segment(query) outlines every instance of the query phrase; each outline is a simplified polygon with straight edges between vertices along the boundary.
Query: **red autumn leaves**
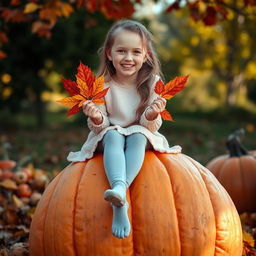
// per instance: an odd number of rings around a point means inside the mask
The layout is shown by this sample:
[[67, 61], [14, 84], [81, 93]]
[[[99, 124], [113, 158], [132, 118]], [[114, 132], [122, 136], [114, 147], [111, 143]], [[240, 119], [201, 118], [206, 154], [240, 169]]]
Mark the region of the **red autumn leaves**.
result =
[[[89, 67], [85, 65], [81, 62], [77, 70], [76, 81], [73, 81], [62, 78], [62, 82], [64, 87], [68, 92], [70, 96], [63, 99], [56, 101], [64, 105], [71, 107], [67, 114], [69, 116], [77, 113], [82, 107], [83, 103], [87, 100], [91, 100], [96, 104], [105, 104], [104, 98], [109, 88], [104, 88], [104, 77], [102, 76], [96, 78]], [[176, 76], [173, 80], [169, 81], [166, 85], [160, 80], [156, 83], [155, 88], [155, 93], [168, 100], [172, 98], [175, 94], [184, 89], [186, 83], [189, 76]], [[170, 114], [167, 110], [160, 113], [162, 118], [166, 120], [172, 121], [173, 120]]]
[[[164, 85], [164, 84], [160, 79], [156, 84], [155, 89], [155, 93], [156, 93], [167, 100], [171, 99], [174, 95], [185, 88], [185, 85], [189, 76], [189, 75], [185, 76], [178, 76]], [[160, 113], [162, 118], [165, 120], [171, 121], [173, 120], [171, 115], [170, 114], [167, 110], [164, 110], [164, 111]]]
[[102, 76], [96, 78], [89, 67], [85, 65], [81, 62], [77, 70], [76, 81], [68, 80], [64, 78], [62, 80], [63, 85], [66, 90], [71, 96], [63, 99], [56, 101], [64, 105], [71, 107], [67, 114], [69, 116], [77, 113], [82, 107], [83, 103], [87, 100], [92, 100], [96, 104], [103, 104], [106, 102], [102, 98], [105, 96], [109, 88], [104, 89], [104, 77]]

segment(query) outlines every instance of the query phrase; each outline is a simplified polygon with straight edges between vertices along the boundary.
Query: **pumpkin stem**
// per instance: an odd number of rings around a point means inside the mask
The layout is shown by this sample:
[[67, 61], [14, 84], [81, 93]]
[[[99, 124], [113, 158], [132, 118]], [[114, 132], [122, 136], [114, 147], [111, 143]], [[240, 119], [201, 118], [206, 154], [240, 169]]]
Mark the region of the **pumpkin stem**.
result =
[[241, 135], [245, 134], [244, 129], [239, 129], [237, 130], [231, 134], [230, 134], [226, 143], [226, 145], [229, 151], [230, 157], [240, 157], [246, 155], [248, 155], [248, 152], [246, 148], [241, 144], [240, 139]]

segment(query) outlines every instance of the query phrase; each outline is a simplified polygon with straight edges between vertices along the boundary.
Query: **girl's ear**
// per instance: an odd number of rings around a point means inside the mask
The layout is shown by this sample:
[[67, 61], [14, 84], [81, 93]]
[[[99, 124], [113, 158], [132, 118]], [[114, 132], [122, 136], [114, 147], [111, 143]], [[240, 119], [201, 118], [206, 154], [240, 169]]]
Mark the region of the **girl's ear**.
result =
[[106, 54], [108, 59], [111, 61], [112, 61], [112, 59], [111, 55], [110, 50], [106, 50]]

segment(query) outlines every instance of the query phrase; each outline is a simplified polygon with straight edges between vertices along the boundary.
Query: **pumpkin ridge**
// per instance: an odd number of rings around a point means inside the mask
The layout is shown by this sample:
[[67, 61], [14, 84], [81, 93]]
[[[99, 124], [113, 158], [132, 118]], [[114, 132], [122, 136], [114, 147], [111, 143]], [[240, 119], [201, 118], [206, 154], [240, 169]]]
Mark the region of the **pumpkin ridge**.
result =
[[[45, 230], [45, 226], [46, 220], [48, 213], [48, 209], [51, 201], [53, 197], [52, 195], [54, 194], [55, 190], [59, 183], [64, 172], [63, 171], [58, 175], [59, 177], [54, 187], [53, 187], [51, 195], [50, 200], [49, 199], [46, 209], [47, 207], [47, 211], [44, 218], [43, 230]], [[43, 243], [44, 245], [45, 237], [46, 231], [45, 233], [44, 231], [43, 236]], [[44, 255], [47, 255], [45, 251], [46, 247], [45, 249], [45, 246], [43, 247], [44, 251]]]
[[[211, 236], [211, 240], [215, 240], [214, 241], [214, 245], [216, 244], [216, 218], [215, 214], [214, 209], [208, 188], [206, 183], [201, 173], [201, 170], [203, 166], [199, 163], [196, 163], [199, 165], [195, 165], [193, 161], [190, 160], [194, 160], [188, 156], [184, 154], [181, 154], [182, 158], [183, 158], [182, 161], [184, 164], [184, 168], [188, 170], [192, 169], [188, 166], [191, 165], [196, 169], [196, 170], [202, 182], [205, 192], [210, 203], [212, 214], [212, 216], [211, 216], [214, 221], [214, 223], [213, 225], [215, 229], [215, 234]], [[204, 244], [207, 245], [207, 243], [212, 242], [212, 241], [205, 239], [205, 240]], [[209, 251], [207, 251], [207, 255], [209, 255]], [[205, 248], [209, 247], [207, 246], [203, 247]], [[210, 234], [207, 236], [210, 237]], [[209, 226], [209, 223], [208, 224]]]
[[[128, 190], [129, 190], [130, 203], [131, 219], [130, 221], [131, 229], [130, 235], [132, 236], [132, 240], [133, 256], [138, 256], [141, 254], [136, 251], [136, 247], [135, 244], [137, 244], [136, 240], [136, 236], [134, 230], [134, 226], [135, 226], [133, 222], [136, 220], [136, 215], [134, 211], [133, 210], [134, 206], [136, 203], [136, 201], [133, 201], [132, 198], [132, 192], [133, 188], [136, 184], [136, 182], [139, 178], [140, 174], [141, 176], [141, 171], [140, 172], [136, 177], [130, 186]], [[142, 167], [141, 165], [141, 170], [142, 170], [145, 164], [143, 161]], [[145, 157], [144, 161], [145, 161], [146, 157], [147, 157], [145, 153]], [[146, 151], [149, 152], [151, 151]]]
[[[175, 170], [180, 171], [179, 169], [183, 169], [185, 173], [188, 173], [185, 175], [192, 175], [192, 179], [194, 177], [193, 173], [194, 173], [191, 169], [190, 165], [190, 161], [186, 161], [186, 155], [182, 154], [175, 155], [171, 154], [170, 153], [167, 157], [169, 162], [167, 163], [166, 161], [167, 170], [169, 174], [170, 179], [171, 179], [171, 177], [175, 180]], [[189, 240], [188, 236], [183, 237], [181, 232], [179, 232], [180, 242], [180, 254], [178, 255], [198, 255], [196, 250], [188, 254], [188, 248], [186, 244]], [[214, 231], [214, 236], [211, 236], [211, 239], [205, 239], [205, 242], [201, 249], [204, 249], [209, 248], [208, 244], [210, 243], [214, 245], [215, 239], [215, 233]], [[206, 186], [197, 167], [191, 164], [198, 172], [197, 176], [202, 180], [199, 184], [201, 183], [202, 187], [200, 188], [203, 189], [207, 194], [208, 192], [207, 188]], [[182, 215], [180, 216], [178, 215], [178, 211], [176, 211], [177, 221], [179, 229], [179, 231], [182, 230], [182, 225], [179, 218], [182, 220]], [[211, 215], [208, 217], [214, 220], [215, 222], [214, 217], [215, 219], [213, 208], [211, 204]], [[208, 200], [210, 204], [212, 202], [211, 201], [208, 196], [207, 202]], [[177, 204], [175, 199], [176, 207], [178, 209], [179, 204]], [[177, 194], [177, 192], [173, 191], [174, 195], [174, 199], [175, 198], [175, 194]], [[208, 250], [208, 254], [204, 254], [207, 255], [211, 255]], [[203, 234], [203, 228], [200, 233]], [[174, 169], [172, 171], [172, 168], [176, 168]], [[176, 164], [171, 164], [171, 163], [175, 163]], [[172, 174], [171, 176], [170, 174], [171, 172]]]
[[[223, 164], [221, 167], [221, 172], [219, 172], [223, 175], [220, 175], [217, 177], [221, 184], [227, 189], [233, 186], [232, 182], [230, 186], [227, 185], [230, 184], [226, 182], [226, 178], [222, 176], [224, 175], [229, 171], [231, 170], [231, 173], [236, 171], [238, 174], [240, 178], [241, 182], [241, 197], [246, 198], [245, 196], [246, 194], [245, 190], [245, 186], [243, 186], [245, 178], [244, 180], [243, 172], [241, 170], [240, 157], [229, 157]], [[246, 201], [241, 201], [237, 208], [241, 208], [241, 202], [242, 204], [242, 208], [246, 209], [245, 208]], [[236, 200], [238, 199], [236, 193], [235, 195], [232, 193], [233, 191], [228, 192], [232, 195], [234, 202], [238, 201]]]
[[[215, 215], [215, 211], [214, 212], [215, 222], [216, 231], [215, 246], [215, 251], [214, 255], [215, 255], [221, 251], [222, 253], [223, 251], [223, 254], [229, 253], [229, 251], [228, 251], [224, 248], [220, 247], [217, 243], [218, 239], [217, 238], [218, 233], [217, 222], [216, 223], [217, 216]], [[220, 230], [221, 232], [226, 234], [226, 235], [230, 233], [225, 230]], [[222, 192], [218, 186], [218, 194], [223, 194], [220, 192]], [[208, 191], [211, 202], [212, 202], [212, 206], [213, 204], [213, 202], [210, 195], [210, 192]], [[190, 159], [192, 163], [193, 164], [195, 165], [194, 161], [191, 159]], [[203, 166], [201, 166], [204, 171], [206, 171]], [[201, 175], [204, 181], [205, 181], [205, 180], [202, 175]], [[202, 165], [198, 163], [197, 163], [197, 165]], [[225, 200], [227, 204], [227, 200], [225, 198]], [[213, 211], [214, 209], [215, 210], [214, 208], [213, 206]], [[206, 189], [208, 190], [208, 188]], [[223, 196], [222, 198], [224, 198]], [[232, 215], [233, 217], [233, 214]]]
[[[186, 156], [189, 161], [197, 168], [205, 184], [209, 197], [209, 198], [211, 202], [214, 214], [215, 224], [216, 235], [215, 236], [215, 250], [214, 255], [216, 255], [217, 248], [224, 252], [225, 253], [227, 252], [222, 248], [217, 245], [217, 223], [216, 219], [217, 221], [217, 216], [215, 214], [215, 210], [213, 206], [213, 202], [211, 197], [210, 194], [210, 193], [206, 184], [205, 179], [202, 175], [199, 169], [200, 166], [202, 168], [203, 166], [199, 163], [197, 162], [196, 164], [195, 162], [191, 157], [187, 156]], [[219, 192], [220, 194], [220, 191]]]
[[[224, 232], [226, 237], [227, 235], [228, 237], [227, 241], [232, 241], [235, 239], [231, 239], [235, 236], [237, 239], [235, 240], [240, 240], [241, 245], [242, 243], [242, 235], [241, 226], [238, 214], [235, 210], [236, 209], [232, 200], [228, 193], [227, 193], [224, 187], [219, 183], [219, 186], [215, 186], [218, 190], [218, 195], [223, 195], [221, 200], [225, 201], [225, 205], [231, 206], [227, 209], [231, 209], [233, 210], [228, 212], [231, 214], [226, 214], [226, 218], [227, 216], [229, 221], [229, 226], [232, 227], [232, 232], [229, 230], [218, 229], [218, 222], [215, 220], [220, 219], [216, 215], [216, 210], [214, 206], [214, 202], [212, 200], [211, 193], [209, 192], [211, 202], [213, 207], [214, 213], [216, 230], [215, 249], [215, 254], [213, 255], [218, 255], [219, 251], [220, 250], [226, 252], [222, 255], [226, 255], [226, 253], [233, 256], [234, 255], [241, 255], [242, 251], [238, 254], [237, 248], [234, 248], [233, 244], [229, 242], [229, 246], [230, 247], [226, 248], [221, 247], [221, 240], [218, 239], [218, 233], [222, 233]], [[201, 171], [204, 172], [216, 179], [216, 177], [205, 167], [193, 159], [191, 157], [187, 156], [188, 159], [190, 159], [191, 163], [197, 166], [201, 167], [200, 173], [204, 181], [206, 180], [206, 178], [202, 176]], [[233, 227], [238, 227], [239, 225], [240, 229], [237, 229]], [[205, 182], [206, 186], [208, 191], [207, 183]], [[220, 244], [218, 245], [217, 243], [219, 240]], [[234, 234], [234, 229], [235, 231], [235, 235], [231, 235]], [[236, 253], [234, 254], [229, 254], [231, 253]]]
[[[74, 194], [76, 187], [74, 183], [76, 176], [80, 176], [82, 164], [77, 163], [75, 164], [71, 164], [67, 169], [63, 170], [63, 174], [61, 180], [55, 188], [54, 192], [49, 203], [50, 209], [47, 214], [46, 218], [48, 218], [49, 223], [48, 228], [45, 233], [48, 237], [48, 242], [45, 247], [49, 249], [49, 255], [62, 255], [63, 251], [67, 250], [72, 252], [69, 252], [69, 256], [75, 256], [74, 252], [73, 243], [73, 236], [72, 238], [73, 222], [70, 226], [70, 233], [66, 232], [66, 226], [64, 231], [60, 233], [60, 232], [63, 227], [63, 221], [65, 218], [65, 214], [67, 213], [66, 208], [69, 202], [64, 200], [58, 200], [66, 196], [67, 200], [71, 196], [71, 192]], [[65, 242], [68, 233], [70, 244], [65, 246], [62, 243], [61, 239], [64, 239]], [[70, 190], [66, 193], [65, 187], [69, 185], [70, 183], [74, 184], [72, 191], [70, 185]], [[72, 209], [74, 205], [74, 201], [72, 199]]]
[[[177, 155], [181, 155], [181, 153], [173, 153], [175, 154], [169, 153], [162, 153], [158, 152], [160, 153], [155, 153], [156, 157], [158, 158], [162, 165], [164, 165], [166, 171], [168, 175], [169, 180], [171, 185], [171, 190], [170, 192], [172, 195], [173, 200], [174, 204], [175, 214], [175, 218], [177, 223], [178, 229], [176, 230], [178, 234], [179, 240], [179, 255], [182, 255], [182, 250], [181, 241], [182, 239], [180, 230], [180, 224], [181, 226], [179, 219], [177, 210], [177, 204], [176, 199], [174, 195], [174, 187], [173, 182], [170, 175], [172, 165], [173, 161], [174, 160], [170, 158], [176, 157]], [[160, 156], [164, 157], [162, 158], [167, 158], [168, 163], [162, 160]]]
[[[84, 169], [81, 173], [81, 174], [77, 183], [75, 195], [74, 200], [74, 206], [73, 223], [72, 233], [73, 241], [73, 246], [75, 255], [77, 255], [77, 251], [75, 239], [75, 216], [76, 218], [75, 211], [77, 203], [77, 195], [79, 188], [81, 180], [85, 172], [86, 163], [85, 165], [81, 165], [81, 170], [82, 168]], [[86, 162], [87, 164], [87, 161], [83, 161]]]
[[218, 179], [220, 176], [223, 169], [223, 167], [225, 163], [225, 162], [228, 158], [228, 155], [227, 157], [222, 160], [223, 159], [221, 159], [217, 161], [221, 161], [218, 166], [219, 167], [215, 169], [217, 170], [214, 172], [215, 177]]
[[[180, 255], [178, 246], [179, 242], [179, 238], [177, 230], [178, 228], [175, 215], [174, 214], [174, 205], [170, 187], [170, 181], [164, 164], [156, 157], [155, 153], [149, 151], [146, 156], [141, 170], [139, 174], [136, 178], [131, 187], [131, 196], [134, 205], [133, 210], [135, 218], [133, 224], [135, 241], [134, 239], [134, 255], [138, 256], [141, 255], [153, 256], [158, 255]], [[144, 247], [142, 243], [148, 243], [149, 247]], [[146, 221], [150, 221], [151, 225], [145, 225]], [[170, 213], [166, 207], [173, 210]], [[162, 235], [163, 235], [162, 239], [158, 238]], [[169, 241], [166, 243], [163, 241]]]
[[[254, 192], [250, 191], [251, 190], [251, 186], [248, 183], [248, 173], [250, 177], [250, 181], [253, 177], [253, 176], [251, 173], [255, 173], [256, 172], [251, 171], [256, 169], [256, 162], [251, 157], [251, 155], [246, 155], [248, 156], [243, 156], [239, 158], [240, 173], [241, 171], [243, 178], [243, 184], [248, 184], [248, 186], [245, 185], [243, 186], [245, 198], [249, 198], [250, 196], [250, 194], [255, 194], [256, 190], [255, 186], [254, 188]], [[247, 209], [250, 211], [252, 211], [252, 207], [251, 201], [245, 200], [245, 209]], [[247, 170], [248, 171], [243, 171], [243, 170]], [[249, 164], [249, 168], [248, 166]], [[253, 166], [254, 164], [254, 168]]]
[[[57, 253], [55, 239], [53, 239], [53, 242], [54, 252], [56, 256], [57, 254], [56, 251]], [[57, 207], [54, 207], [54, 210], [53, 219], [56, 220], [56, 213]], [[55, 196], [52, 196], [49, 202], [49, 206], [51, 202], [54, 197]], [[55, 188], [56, 189], [58, 187], [59, 183], [58, 183]], [[64, 171], [63, 174], [64, 175], [66, 171]], [[56, 229], [56, 225], [52, 225], [55, 227]], [[56, 191], [55, 189], [54, 192]]]
[[[173, 155], [174, 154], [159, 153], [155, 153], [156, 156], [159, 160], [164, 166], [168, 175], [169, 180], [171, 185], [171, 192], [173, 196], [173, 198], [175, 209], [175, 214], [178, 227], [179, 227], [177, 231], [178, 231], [179, 241], [181, 241], [181, 240], [180, 225], [177, 210], [176, 210], [177, 208], [176, 199], [174, 195], [174, 188], [172, 180], [169, 174], [170, 170], [168, 169], [172, 166], [172, 162], [169, 157]], [[168, 159], [169, 165], [168, 165], [160, 159], [159, 155], [166, 156]], [[180, 243], [180, 255], [182, 255], [181, 252], [181, 242]], [[178, 154], [180, 154], [179, 152]], [[175, 155], [177, 155], [176, 153]]]
[[[131, 240], [132, 244], [132, 246], [133, 256], [135, 256], [134, 251], [134, 241], [135, 239], [133, 229], [133, 209], [131, 196], [130, 191], [130, 186], [127, 190], [127, 195], [129, 200], [128, 201], [130, 209], [131, 214], [129, 215], [131, 216], [130, 223], [131, 231], [130, 229], [130, 234], [132, 238]], [[136, 178], [135, 179], [136, 181]]]
[[[39, 207], [43, 204], [46, 205], [47, 210], [45, 211], [46, 213], [41, 215], [42, 217], [43, 215], [43, 222], [42, 229], [43, 233], [42, 238], [42, 245], [43, 249], [41, 252], [40, 250], [38, 251], [38, 247], [37, 245], [36, 249], [36, 253], [38, 256], [43, 256], [47, 255], [45, 251], [44, 240], [45, 240], [44, 237], [45, 223], [46, 217], [47, 211], [48, 213], [49, 203], [51, 201], [47, 201], [42, 198], [39, 202], [35, 212], [34, 214], [35, 214], [43, 208]], [[46, 189], [44, 193], [45, 193], [46, 196], [48, 192], [50, 195], [49, 197], [51, 198], [53, 193], [54, 193], [55, 188], [60, 180], [61, 176], [62, 176], [62, 172], [55, 177], [55, 183], [53, 180], [52, 182]], [[30, 226], [30, 231], [33, 229], [31, 228], [35, 229], [34, 227], [36, 227], [37, 230], [38, 228], [38, 222], [40, 225], [41, 220], [36, 219], [32, 219], [31, 227]], [[32, 239], [30, 235], [29, 238], [29, 243], [30, 251], [32, 251], [33, 250], [30, 248], [33, 248], [34, 251], [35, 249], [31, 246], [35, 243], [32, 243], [31, 239]], [[38, 255], [38, 252], [41, 254]], [[38, 242], [37, 240], [36, 242]]]
[[[245, 173], [241, 170], [243, 170], [242, 168], [241, 157], [238, 158], [239, 167], [239, 171], [241, 174], [242, 184], [246, 184], [244, 174]], [[248, 195], [247, 191], [246, 186], [242, 186], [242, 192], [244, 196], [244, 198], [247, 198], [247, 193]], [[245, 201], [245, 208], [248, 209], [248, 202], [247, 200], [243, 200]]]

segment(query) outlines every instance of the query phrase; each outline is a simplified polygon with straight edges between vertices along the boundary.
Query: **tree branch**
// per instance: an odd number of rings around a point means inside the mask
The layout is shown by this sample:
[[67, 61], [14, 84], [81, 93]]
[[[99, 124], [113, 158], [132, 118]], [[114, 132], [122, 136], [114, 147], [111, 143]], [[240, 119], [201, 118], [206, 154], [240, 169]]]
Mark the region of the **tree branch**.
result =
[[231, 10], [235, 12], [240, 15], [245, 16], [245, 17], [256, 16], [256, 12], [249, 14], [245, 12], [241, 9], [237, 7], [230, 4], [224, 3], [226, 2], [220, 2], [219, 0], [219, 2], [208, 0], [204, 0], [204, 2], [208, 4], [219, 5]]

